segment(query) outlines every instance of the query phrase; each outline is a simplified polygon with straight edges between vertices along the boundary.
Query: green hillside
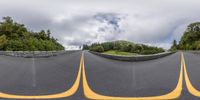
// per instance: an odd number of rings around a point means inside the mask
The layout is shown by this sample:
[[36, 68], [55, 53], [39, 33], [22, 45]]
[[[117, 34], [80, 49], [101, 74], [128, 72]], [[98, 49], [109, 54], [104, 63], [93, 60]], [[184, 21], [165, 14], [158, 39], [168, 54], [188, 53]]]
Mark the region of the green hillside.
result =
[[0, 23], [0, 50], [3, 51], [45, 51], [60, 50], [64, 50], [64, 47], [56, 41], [58, 40], [53, 37], [51, 37], [51, 33], [50, 30], [47, 30], [46, 32], [43, 30], [39, 31], [41, 32], [36, 32], [28, 31], [28, 30], [25, 26], [25, 25], [14, 22], [11, 17], [3, 17], [3, 21], [1, 22]]
[[186, 30], [181, 38], [181, 39], [178, 45], [177, 43], [175, 42], [177, 41], [174, 41], [172, 46], [171, 49], [172, 50], [179, 50], [177, 49], [182, 50], [200, 50], [200, 22], [194, 22], [196, 23], [192, 23], [189, 25], [188, 26]]
[[132, 42], [121, 40], [117, 40], [119, 41], [115, 41], [100, 43], [94, 43], [90, 45], [83, 45], [83, 50], [88, 50], [98, 52], [102, 52], [111, 51], [115, 50], [113, 51], [127, 52], [128, 55], [128, 53], [141, 54], [152, 54], [164, 52], [164, 49], [156, 47], [146, 45], [142, 44], [136, 44]]

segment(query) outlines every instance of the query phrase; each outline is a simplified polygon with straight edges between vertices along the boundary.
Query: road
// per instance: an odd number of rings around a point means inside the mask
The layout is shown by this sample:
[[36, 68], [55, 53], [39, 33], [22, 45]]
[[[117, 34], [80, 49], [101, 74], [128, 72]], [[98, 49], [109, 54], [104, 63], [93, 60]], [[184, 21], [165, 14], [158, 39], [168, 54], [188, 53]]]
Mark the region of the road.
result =
[[200, 55], [195, 54], [187, 52], [182, 53], [180, 52], [161, 58], [147, 61], [133, 62], [127, 62], [108, 59], [97, 56], [86, 51], [83, 54], [80, 50], [78, 52], [46, 58], [25, 58], [4, 56], [0, 56], [0, 96], [2, 100], [19, 100], [26, 99], [31, 100], [35, 99], [60, 100], [77, 100], [98, 99], [102, 100], [109, 99], [135, 100], [139, 99], [143, 100], [166, 99], [195, 100], [199, 100], [200, 96], [200, 80], [199, 76], [200, 66]]

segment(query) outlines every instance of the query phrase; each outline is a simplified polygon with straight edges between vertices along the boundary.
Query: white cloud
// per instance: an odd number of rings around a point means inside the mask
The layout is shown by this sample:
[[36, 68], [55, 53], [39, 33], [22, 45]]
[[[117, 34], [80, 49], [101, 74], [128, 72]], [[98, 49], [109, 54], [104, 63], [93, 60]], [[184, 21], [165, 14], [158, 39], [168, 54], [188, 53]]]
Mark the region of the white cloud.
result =
[[26, 24], [29, 29], [38, 31], [41, 29], [51, 29], [55, 37], [58, 38], [63, 45], [71, 47], [81, 45], [85, 43], [98, 42], [120, 39], [130, 40], [131, 41], [153, 45], [160, 46], [160, 47], [169, 48], [173, 39], [179, 40], [183, 33], [187, 25], [192, 22], [199, 21], [200, 11], [200, 0], [4, 0], [0, 2], [0, 17], [6, 16], [10, 16], [19, 22]]

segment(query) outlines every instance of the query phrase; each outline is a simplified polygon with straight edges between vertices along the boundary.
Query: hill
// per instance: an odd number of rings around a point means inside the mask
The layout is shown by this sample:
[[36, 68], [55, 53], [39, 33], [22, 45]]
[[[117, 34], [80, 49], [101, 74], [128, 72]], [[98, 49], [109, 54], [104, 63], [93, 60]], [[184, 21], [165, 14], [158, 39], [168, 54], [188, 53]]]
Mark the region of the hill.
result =
[[18, 23], [13, 21], [11, 17], [3, 17], [3, 21], [1, 22], [0, 23], [0, 50], [3, 51], [45, 51], [60, 50], [64, 50], [64, 47], [56, 41], [58, 40], [53, 37], [51, 37], [51, 33], [50, 30], [47, 30], [46, 32], [43, 30], [42, 30], [39, 32], [34, 32], [28, 31], [28, 29], [24, 26], [26, 25], [20, 24]]
[[177, 49], [182, 50], [200, 50], [200, 22], [194, 22], [196, 23], [192, 23], [189, 25], [188, 26], [186, 30], [181, 38], [180, 43], [179, 41], [179, 45], [178, 43], [177, 45], [175, 40], [174, 42], [171, 49], [174, 50], [174, 49], [177, 50]]
[[116, 51], [127, 52], [131, 53], [144, 54], [152, 54], [164, 52], [164, 49], [156, 47], [146, 45], [142, 44], [136, 44], [132, 42], [128, 41], [120, 40], [116, 41], [113, 41], [101, 43], [94, 43], [90, 45], [83, 45], [83, 50], [89, 50], [97, 52], [103, 52], [115, 50]]

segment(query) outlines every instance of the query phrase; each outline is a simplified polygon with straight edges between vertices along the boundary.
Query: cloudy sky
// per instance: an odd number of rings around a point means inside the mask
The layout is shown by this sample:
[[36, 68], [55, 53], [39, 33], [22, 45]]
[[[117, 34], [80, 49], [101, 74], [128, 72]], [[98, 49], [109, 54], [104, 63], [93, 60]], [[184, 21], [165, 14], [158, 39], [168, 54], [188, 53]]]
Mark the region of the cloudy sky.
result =
[[78, 46], [86, 43], [101, 42], [115, 40], [127, 40], [132, 41], [138, 43], [143, 43], [151, 45], [154, 45], [168, 49], [171, 44], [173, 39], [179, 41], [188, 24], [192, 22], [200, 21], [200, 0], [0, 0], [0, 17], [6, 16], [10, 16], [17, 22], [25, 24], [29, 30], [35, 31], [39, 31], [42, 29], [50, 29], [55, 37], [69, 50], [69, 47]]

